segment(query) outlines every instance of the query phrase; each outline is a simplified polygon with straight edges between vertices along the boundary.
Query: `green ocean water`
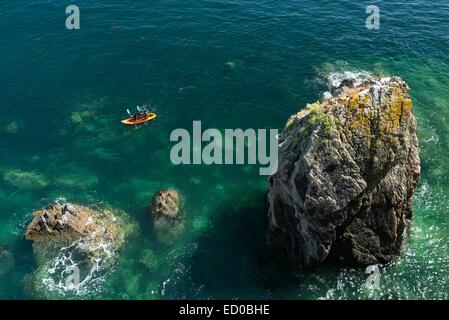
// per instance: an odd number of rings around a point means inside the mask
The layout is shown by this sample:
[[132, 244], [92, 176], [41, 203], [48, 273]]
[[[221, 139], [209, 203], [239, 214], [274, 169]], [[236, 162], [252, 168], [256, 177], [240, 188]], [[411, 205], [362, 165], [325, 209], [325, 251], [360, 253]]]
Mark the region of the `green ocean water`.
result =
[[[449, 3], [443, 0], [423, 1], [283, 1], [141, 0], [75, 1], [81, 10], [81, 29], [69, 31], [65, 27], [65, 1], [8, 0], [0, 2], [0, 111], [0, 249], [0, 299], [56, 298], [61, 299], [244, 299], [447, 299], [449, 294], [449, 140]], [[401, 258], [380, 268], [381, 290], [365, 290], [366, 270], [327, 265], [308, 272], [287, 270], [273, 262], [266, 245], [264, 196], [267, 178], [258, 175], [258, 166], [174, 166], [170, 161], [170, 132], [177, 128], [191, 129], [193, 120], [201, 120], [204, 128], [283, 128], [288, 116], [319, 97], [327, 89], [326, 80], [364, 73], [401, 76], [409, 84], [419, 131], [422, 177], [414, 199], [414, 221]], [[117, 256], [116, 263], [95, 272], [79, 292], [46, 286], [36, 293], [27, 285], [37, 269], [30, 244], [23, 235], [32, 213], [61, 197], [89, 206], [108, 206], [126, 211], [139, 225], [139, 235], [128, 240]], [[164, 245], [157, 242], [151, 225], [148, 205], [156, 190], [174, 186], [182, 194], [187, 228], [175, 244]], [[148, 103], [159, 114], [156, 121], [138, 130], [122, 126], [119, 121], [127, 116], [125, 109]], [[373, 3], [381, 8], [381, 30], [367, 30], [365, 8]], [[149, 257], [150, 263], [142, 263], [143, 257]]]

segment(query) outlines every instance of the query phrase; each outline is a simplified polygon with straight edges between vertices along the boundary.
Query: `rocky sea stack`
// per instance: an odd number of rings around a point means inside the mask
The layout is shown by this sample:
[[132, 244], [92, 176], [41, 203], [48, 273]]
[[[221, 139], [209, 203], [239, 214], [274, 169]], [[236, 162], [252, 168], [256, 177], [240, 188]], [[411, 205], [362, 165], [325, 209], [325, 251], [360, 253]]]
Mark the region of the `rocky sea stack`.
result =
[[299, 266], [313, 266], [329, 258], [353, 265], [369, 265], [388, 262], [400, 254], [407, 227], [412, 218], [412, 197], [420, 176], [420, 163], [415, 119], [412, 113], [412, 103], [409, 97], [407, 84], [399, 77], [365, 81], [357, 85], [354, 81], [345, 81], [331, 93], [326, 93], [324, 101], [308, 105], [305, 109], [290, 117], [284, 130], [279, 139], [279, 171], [270, 177], [268, 197], [269, 239], [275, 251], [287, 254]]

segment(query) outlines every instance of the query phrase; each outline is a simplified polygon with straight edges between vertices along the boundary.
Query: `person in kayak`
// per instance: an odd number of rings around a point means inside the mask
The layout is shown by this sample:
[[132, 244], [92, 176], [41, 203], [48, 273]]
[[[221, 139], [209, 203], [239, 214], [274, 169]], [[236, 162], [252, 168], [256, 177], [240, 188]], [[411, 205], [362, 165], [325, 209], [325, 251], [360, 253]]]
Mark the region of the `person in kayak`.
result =
[[148, 112], [149, 114], [148, 110], [144, 109], [142, 110], [137, 114], [133, 115], [132, 119], [134, 122], [137, 121], [146, 119], [148, 116]]

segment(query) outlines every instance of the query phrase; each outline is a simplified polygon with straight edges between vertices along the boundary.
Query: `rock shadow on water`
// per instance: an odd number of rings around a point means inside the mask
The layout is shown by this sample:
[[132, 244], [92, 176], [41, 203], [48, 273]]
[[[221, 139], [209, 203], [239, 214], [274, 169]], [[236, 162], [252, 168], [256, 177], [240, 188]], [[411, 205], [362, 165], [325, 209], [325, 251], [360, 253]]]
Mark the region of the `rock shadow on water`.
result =
[[237, 201], [230, 200], [222, 205], [219, 210], [209, 221], [209, 228], [203, 229], [196, 243], [183, 244], [184, 261], [175, 258], [176, 269], [164, 283], [163, 299], [179, 298], [179, 289], [183, 288], [182, 296], [191, 299], [215, 299], [244, 298], [251, 299], [270, 298], [274, 297], [277, 284], [282, 283], [282, 287], [298, 285], [298, 277], [281, 262], [273, 259], [266, 242], [265, 231], [267, 226], [263, 192], [250, 192], [244, 197], [249, 200], [243, 205], [236, 205]]

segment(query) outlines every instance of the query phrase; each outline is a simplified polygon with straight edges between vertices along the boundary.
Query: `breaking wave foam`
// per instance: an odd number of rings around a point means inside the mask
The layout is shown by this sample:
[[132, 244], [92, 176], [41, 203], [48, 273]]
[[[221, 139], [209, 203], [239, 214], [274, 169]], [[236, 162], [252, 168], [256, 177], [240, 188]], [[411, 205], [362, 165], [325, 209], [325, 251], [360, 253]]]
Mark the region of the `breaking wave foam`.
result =
[[353, 68], [346, 63], [340, 63], [334, 65], [326, 64], [317, 69], [317, 77], [311, 82], [316, 84], [329, 92], [331, 92], [335, 89], [339, 88], [345, 80], [349, 80], [353, 81], [355, 85], [359, 85], [366, 81], [375, 80], [376, 76], [372, 72], [365, 70], [361, 69]]
[[370, 72], [362, 70], [343, 70], [339, 71], [332, 72], [328, 74], [324, 74], [327, 83], [330, 89], [336, 88], [340, 87], [344, 80], [354, 80], [355, 85], [359, 85], [368, 80], [374, 80], [373, 76]]
[[114, 255], [110, 244], [98, 244], [105, 254], [100, 257], [86, 257], [85, 251], [98, 248], [86, 248], [86, 243], [81, 239], [66, 247], [60, 249], [56, 257], [47, 262], [41, 272], [40, 277], [37, 278], [38, 286], [45, 291], [44, 294], [49, 296], [76, 297], [81, 297], [102, 291], [102, 285], [108, 274], [112, 271], [111, 266], [111, 262]]
[[[94, 241], [88, 236], [75, 241], [71, 244], [58, 250], [54, 258], [51, 259], [41, 266], [35, 274], [36, 288], [40, 295], [50, 298], [80, 298], [89, 296], [103, 291], [103, 284], [107, 277], [113, 270], [113, 265], [116, 254], [114, 250], [112, 242], [104, 241]], [[67, 203], [66, 199], [61, 197], [54, 201], [61, 205]]]

